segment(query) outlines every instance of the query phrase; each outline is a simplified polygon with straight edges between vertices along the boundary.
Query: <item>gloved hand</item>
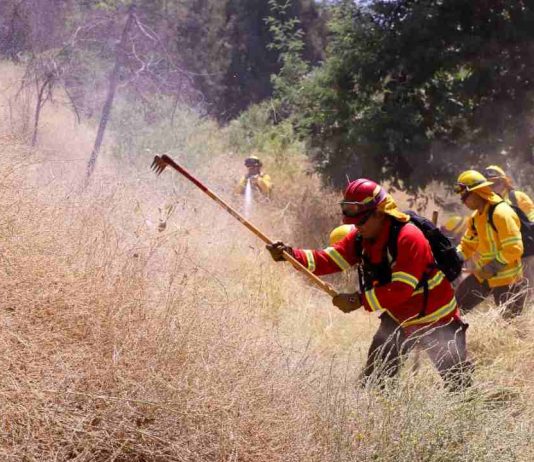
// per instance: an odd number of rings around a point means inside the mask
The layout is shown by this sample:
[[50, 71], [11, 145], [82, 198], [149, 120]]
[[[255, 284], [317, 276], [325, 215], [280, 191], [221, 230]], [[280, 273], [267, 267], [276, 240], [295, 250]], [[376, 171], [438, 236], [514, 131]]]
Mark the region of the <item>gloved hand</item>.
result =
[[266, 247], [274, 261], [278, 262], [284, 260], [283, 255], [284, 250], [292, 256], [293, 256], [293, 252], [291, 247], [287, 246], [281, 241], [277, 241], [272, 244], [267, 244]]
[[506, 264], [501, 263], [496, 260], [493, 260], [485, 265], [476, 272], [477, 276], [481, 279], [485, 280], [489, 279], [494, 276], [506, 266]]
[[488, 272], [483, 269], [481, 269], [476, 271], [475, 272], [475, 273], [478, 278], [479, 279], [483, 280], [487, 280], [493, 277], [493, 273]]
[[345, 313], [349, 313], [356, 310], [362, 306], [360, 294], [356, 292], [351, 294], [339, 294], [332, 298], [332, 303], [338, 308]]

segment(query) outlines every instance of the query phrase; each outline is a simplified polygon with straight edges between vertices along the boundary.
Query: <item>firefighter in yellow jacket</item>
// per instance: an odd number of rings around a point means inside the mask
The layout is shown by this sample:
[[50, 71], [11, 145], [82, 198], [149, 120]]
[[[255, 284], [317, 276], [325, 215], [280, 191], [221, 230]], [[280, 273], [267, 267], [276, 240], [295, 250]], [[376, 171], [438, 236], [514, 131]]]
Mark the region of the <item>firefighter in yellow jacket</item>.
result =
[[441, 232], [445, 235], [456, 245], [460, 244], [461, 239], [465, 233], [468, 219], [467, 216], [455, 215], [448, 218], [445, 222], [440, 228]]
[[[515, 189], [512, 180], [504, 171], [500, 166], [492, 165], [485, 169], [484, 175], [493, 183], [492, 189], [510, 204], [522, 210], [527, 218], [534, 223], [534, 204], [530, 197], [525, 192], [519, 191]], [[530, 291], [534, 293], [534, 257], [527, 257], [523, 259], [524, 274], [529, 284]]]
[[270, 197], [272, 190], [272, 182], [270, 176], [262, 172], [262, 162], [257, 156], [251, 156], [246, 159], [244, 163], [247, 168], [247, 174], [240, 179], [237, 189], [238, 194], [245, 194], [246, 186], [249, 181], [254, 191], [258, 191], [265, 197]]
[[488, 180], [493, 182], [492, 189], [506, 201], [510, 204], [517, 207], [522, 210], [531, 222], [534, 222], [534, 204], [530, 197], [524, 192], [516, 190], [511, 179], [500, 166], [492, 165], [485, 169], [484, 174]]
[[329, 245], [332, 246], [336, 244], [342, 240], [350, 233], [354, 230], [355, 226], [350, 224], [344, 224], [339, 226], [332, 230], [329, 236]]
[[518, 216], [508, 204], [492, 190], [492, 183], [478, 171], [468, 170], [459, 175], [454, 191], [459, 194], [463, 203], [473, 212], [468, 221], [466, 231], [458, 247], [458, 253], [464, 260], [473, 259], [474, 271], [458, 287], [456, 295], [460, 309], [464, 313], [470, 311], [488, 296], [493, 295], [495, 303], [504, 309], [503, 317], [508, 318], [514, 317], [522, 313], [527, 293], [521, 259], [523, 252], [523, 246]]

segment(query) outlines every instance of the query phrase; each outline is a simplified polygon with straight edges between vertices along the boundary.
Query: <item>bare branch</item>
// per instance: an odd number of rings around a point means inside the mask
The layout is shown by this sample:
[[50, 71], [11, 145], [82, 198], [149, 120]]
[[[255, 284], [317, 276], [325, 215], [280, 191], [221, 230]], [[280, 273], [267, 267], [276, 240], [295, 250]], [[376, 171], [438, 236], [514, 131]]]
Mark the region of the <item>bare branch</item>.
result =
[[71, 107], [74, 112], [76, 116], [77, 123], [79, 124], [81, 123], [81, 119], [79, 111], [74, 99], [70, 91], [66, 85], [63, 85], [63, 88], [69, 100]]

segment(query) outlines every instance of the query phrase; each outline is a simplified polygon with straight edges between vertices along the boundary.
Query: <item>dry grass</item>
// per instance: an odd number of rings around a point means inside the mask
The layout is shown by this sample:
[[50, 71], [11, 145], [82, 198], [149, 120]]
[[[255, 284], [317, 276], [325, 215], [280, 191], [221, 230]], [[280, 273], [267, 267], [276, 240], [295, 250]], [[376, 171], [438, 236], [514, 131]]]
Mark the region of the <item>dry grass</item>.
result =
[[[186, 183], [166, 172], [159, 180], [148, 171], [122, 167], [118, 162], [103, 161], [89, 190], [79, 193], [80, 172], [87, 149], [80, 134], [78, 148], [53, 148], [45, 131], [39, 149], [32, 153], [14, 130], [0, 136], [0, 301], [0, 461], [529, 461], [533, 459], [533, 345], [534, 323], [532, 311], [510, 325], [503, 322], [493, 310], [470, 315], [470, 348], [478, 364], [475, 389], [464, 395], [448, 395], [427, 362], [416, 374], [405, 368], [401, 382], [382, 393], [356, 388], [355, 380], [377, 321], [363, 312], [347, 316], [331, 309], [330, 301], [288, 268], [271, 262], [259, 242]], [[284, 180], [274, 203], [256, 211], [255, 218], [271, 235], [297, 241], [296, 234], [324, 241], [332, 219], [323, 212], [335, 196], [320, 192], [316, 177], [299, 174], [304, 190]], [[227, 171], [240, 168], [240, 160], [223, 154], [200, 170], [200, 175], [228, 196], [233, 183]], [[178, 205], [165, 233], [156, 233], [157, 207], [172, 192]], [[60, 133], [69, 116], [58, 110], [44, 114], [51, 133]], [[313, 215], [294, 216], [295, 210], [314, 209]]]

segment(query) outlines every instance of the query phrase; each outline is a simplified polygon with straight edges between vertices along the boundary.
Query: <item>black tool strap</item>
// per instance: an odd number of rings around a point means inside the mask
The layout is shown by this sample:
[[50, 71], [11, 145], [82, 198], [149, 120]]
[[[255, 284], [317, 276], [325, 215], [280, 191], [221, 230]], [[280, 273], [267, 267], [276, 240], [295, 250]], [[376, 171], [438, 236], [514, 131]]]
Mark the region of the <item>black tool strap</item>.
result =
[[429, 295], [429, 286], [428, 284], [429, 276], [427, 272], [426, 271], [423, 275], [420, 283], [423, 289], [423, 305], [421, 310], [417, 318], [421, 318], [425, 316], [428, 307]]

